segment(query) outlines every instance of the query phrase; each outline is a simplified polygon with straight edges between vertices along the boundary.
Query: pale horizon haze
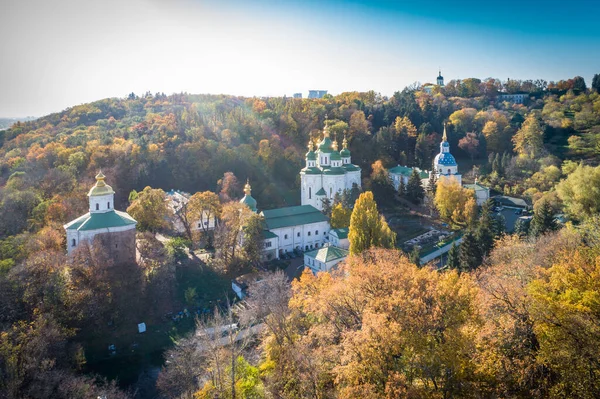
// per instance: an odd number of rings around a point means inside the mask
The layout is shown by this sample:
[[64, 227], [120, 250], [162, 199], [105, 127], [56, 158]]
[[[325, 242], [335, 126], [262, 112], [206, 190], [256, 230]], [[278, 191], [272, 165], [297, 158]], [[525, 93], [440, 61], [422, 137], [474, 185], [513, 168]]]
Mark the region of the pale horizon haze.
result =
[[532, 1], [526, 3], [510, 0], [500, 5], [491, 5], [473, 1], [298, 1], [280, 2], [276, 1], [110, 0], [103, 1], [71, 0], [44, 1], [38, 0], [2, 1], [0, 16], [0, 117], [42, 116], [76, 105], [111, 97], [124, 97], [133, 92], [140, 95], [146, 92], [227, 94], [245, 96], [290, 96], [298, 91], [306, 96], [309, 89], [323, 89], [334, 95], [346, 91], [375, 91], [388, 96], [415, 82], [434, 82], [440, 67], [446, 81], [471, 77], [508, 79], [542, 79], [553, 81], [583, 76], [589, 88], [593, 74], [600, 73], [600, 33], [596, 28], [600, 7], [595, 1]]

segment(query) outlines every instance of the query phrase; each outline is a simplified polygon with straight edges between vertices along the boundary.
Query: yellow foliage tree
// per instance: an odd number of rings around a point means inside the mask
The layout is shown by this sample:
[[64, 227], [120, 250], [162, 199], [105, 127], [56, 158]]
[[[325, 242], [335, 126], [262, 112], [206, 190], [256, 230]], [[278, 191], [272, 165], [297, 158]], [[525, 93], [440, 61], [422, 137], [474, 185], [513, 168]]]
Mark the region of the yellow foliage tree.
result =
[[350, 248], [349, 249], [351, 254], [357, 254], [372, 247], [395, 248], [396, 235], [389, 227], [383, 216], [379, 215], [375, 201], [372, 192], [368, 191], [361, 194], [356, 202], [350, 218], [349, 235]]
[[445, 178], [439, 180], [437, 184], [435, 199], [435, 205], [442, 219], [455, 225], [464, 226], [472, 224], [477, 214], [477, 208], [474, 191], [462, 187], [455, 178]]
[[341, 203], [338, 203], [333, 207], [331, 215], [330, 222], [331, 227], [335, 229], [340, 228], [344, 228], [349, 227], [350, 223], [350, 219], [352, 214], [352, 210], [343, 207]]

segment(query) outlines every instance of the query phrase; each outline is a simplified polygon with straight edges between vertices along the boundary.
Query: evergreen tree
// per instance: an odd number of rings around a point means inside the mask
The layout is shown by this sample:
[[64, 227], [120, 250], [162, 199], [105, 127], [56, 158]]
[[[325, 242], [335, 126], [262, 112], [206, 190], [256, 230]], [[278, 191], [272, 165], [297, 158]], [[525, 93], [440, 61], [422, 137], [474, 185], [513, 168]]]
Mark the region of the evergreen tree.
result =
[[479, 247], [480, 253], [483, 256], [488, 254], [492, 250], [496, 234], [496, 222], [492, 212], [493, 202], [492, 200], [488, 200], [482, 205], [475, 232], [475, 236]]
[[492, 164], [492, 171], [497, 173], [498, 175], [502, 175], [502, 171], [500, 155], [497, 153]]
[[521, 237], [527, 236], [529, 234], [530, 220], [518, 219], [515, 224], [514, 229], [514, 234], [515, 234]]
[[429, 174], [429, 179], [427, 188], [427, 192], [430, 194], [431, 198], [435, 197], [436, 190], [437, 180], [436, 174], [433, 169], [432, 170]]
[[460, 271], [471, 271], [477, 268], [481, 263], [482, 258], [480, 250], [480, 246], [475, 235], [471, 230], [467, 230], [463, 236], [463, 240], [460, 246], [459, 255]]
[[594, 74], [591, 87], [592, 89], [596, 90], [597, 93], [600, 93], [600, 74]]
[[414, 167], [406, 187], [406, 191], [407, 199], [416, 204], [420, 203], [423, 200], [425, 192], [422, 186], [420, 175]]
[[333, 208], [331, 200], [327, 197], [326, 197], [321, 200], [322, 202], [322, 213], [328, 217], [329, 219], [331, 216], [332, 208]]
[[501, 168], [503, 172], [507, 169], [510, 163], [511, 157], [507, 152], [504, 152], [502, 156], [501, 163]]
[[453, 242], [451, 249], [448, 251], [447, 266], [450, 269], [459, 269], [460, 265], [459, 252], [459, 246], [456, 245], [456, 242]]
[[558, 226], [556, 220], [554, 216], [554, 210], [550, 203], [546, 200], [542, 200], [540, 204], [535, 208], [534, 215], [531, 221], [529, 232], [533, 237], [538, 237], [549, 232], [557, 230]]
[[418, 267], [419, 267], [421, 266], [420, 261], [420, 252], [419, 247], [415, 245], [412, 250], [409, 256], [410, 262], [414, 264]]
[[372, 192], [368, 191], [360, 195], [351, 214], [348, 239], [350, 243], [349, 250], [351, 254], [358, 254], [367, 249], [372, 247], [395, 248], [396, 234], [391, 230], [383, 217], [379, 215], [376, 204], [374, 200]]
[[407, 196], [407, 192], [406, 185], [404, 182], [404, 178], [401, 174], [400, 176], [398, 190], [398, 194], [401, 198], [405, 198]]

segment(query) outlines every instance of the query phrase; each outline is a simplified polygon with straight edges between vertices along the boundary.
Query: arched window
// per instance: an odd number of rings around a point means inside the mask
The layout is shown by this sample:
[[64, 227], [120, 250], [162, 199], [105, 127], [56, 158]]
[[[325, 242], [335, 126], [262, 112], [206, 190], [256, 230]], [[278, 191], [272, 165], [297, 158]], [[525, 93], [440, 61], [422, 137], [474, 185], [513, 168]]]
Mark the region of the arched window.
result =
[[441, 174], [442, 173], [442, 169], [440, 166], [439, 173]]
[[110, 209], [110, 202], [108, 202], [107, 205], [107, 209]]
[[76, 239], [72, 239], [72, 247], [75, 247], [76, 245]]
[[310, 186], [309, 188], [309, 199], [313, 198], [312, 197], [312, 191]]
[[99, 210], [99, 203], [96, 203], [96, 210]]
[[451, 169], [448, 169], [448, 174], [451, 174]]
[[315, 243], [315, 248], [318, 248], [318, 243]]
[[311, 236], [311, 232], [309, 230], [308, 235], [309, 236]]

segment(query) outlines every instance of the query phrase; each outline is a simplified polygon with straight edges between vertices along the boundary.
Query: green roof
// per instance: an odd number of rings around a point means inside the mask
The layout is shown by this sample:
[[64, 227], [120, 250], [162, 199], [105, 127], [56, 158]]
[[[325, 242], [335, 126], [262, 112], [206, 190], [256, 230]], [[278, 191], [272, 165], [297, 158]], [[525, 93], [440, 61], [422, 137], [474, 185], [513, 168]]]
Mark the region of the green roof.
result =
[[326, 194], [326, 193], [323, 187], [321, 187], [316, 193], [317, 196], [325, 196]]
[[353, 164], [344, 164], [343, 167], [346, 171], [359, 171], [361, 170], [360, 167], [357, 166]]
[[473, 184], [464, 184], [464, 187], [471, 190], [478, 191], [485, 190], [485, 191], [489, 190], [488, 188], [477, 183]]
[[[405, 176], [410, 177], [413, 171], [413, 168], [409, 167], [403, 166], [398, 165], [398, 166], [388, 169], [388, 172], [392, 174], [399, 174]], [[427, 172], [423, 171], [417, 169], [419, 173], [419, 175], [421, 179], [425, 179], [429, 178], [429, 174]]]
[[350, 151], [346, 148], [345, 148], [340, 151], [340, 155], [345, 158], [348, 157], [352, 156], [351, 155]]
[[276, 238], [278, 237], [277, 235], [273, 233], [268, 230], [263, 230], [263, 238], [266, 239]]
[[348, 237], [349, 229], [347, 228], [339, 228], [337, 229], [331, 229], [329, 233], [334, 232], [338, 239], [347, 239]]
[[320, 168], [316, 167], [309, 167], [311, 168], [306, 167], [301, 170], [301, 173], [308, 174], [321, 174], [322, 172]]
[[320, 152], [325, 153], [330, 153], [333, 151], [332, 146], [332, 142], [329, 137], [324, 137], [322, 141], [319, 144], [318, 148]]
[[242, 203], [248, 206], [252, 211], [256, 212], [257, 210], [257, 201], [250, 195], [246, 194], [240, 201], [240, 203]]
[[271, 230], [278, 228], [301, 225], [326, 221], [328, 220], [326, 216], [313, 206], [309, 205], [303, 205], [299, 206], [295, 206], [261, 211], [261, 215], [265, 218], [265, 223], [268, 229]]
[[345, 170], [341, 167], [331, 167], [329, 168], [324, 168], [323, 170], [323, 174], [328, 175], [341, 175], [345, 174]]
[[330, 159], [333, 160], [341, 160], [341, 156], [339, 152], [337, 151], [335, 151], [331, 153]]
[[306, 159], [309, 160], [316, 160], [317, 158], [317, 157], [314, 151], [310, 151], [306, 153]]
[[136, 220], [126, 213], [120, 211], [112, 210], [107, 212], [89, 213], [89, 212], [82, 216], [70, 222], [63, 227], [67, 230], [72, 230], [85, 231], [109, 228], [112, 227], [120, 227], [137, 224]]
[[349, 253], [348, 251], [334, 246], [324, 247], [311, 251], [305, 253], [305, 255], [315, 259], [315, 260], [326, 263], [343, 258], [347, 257]]

